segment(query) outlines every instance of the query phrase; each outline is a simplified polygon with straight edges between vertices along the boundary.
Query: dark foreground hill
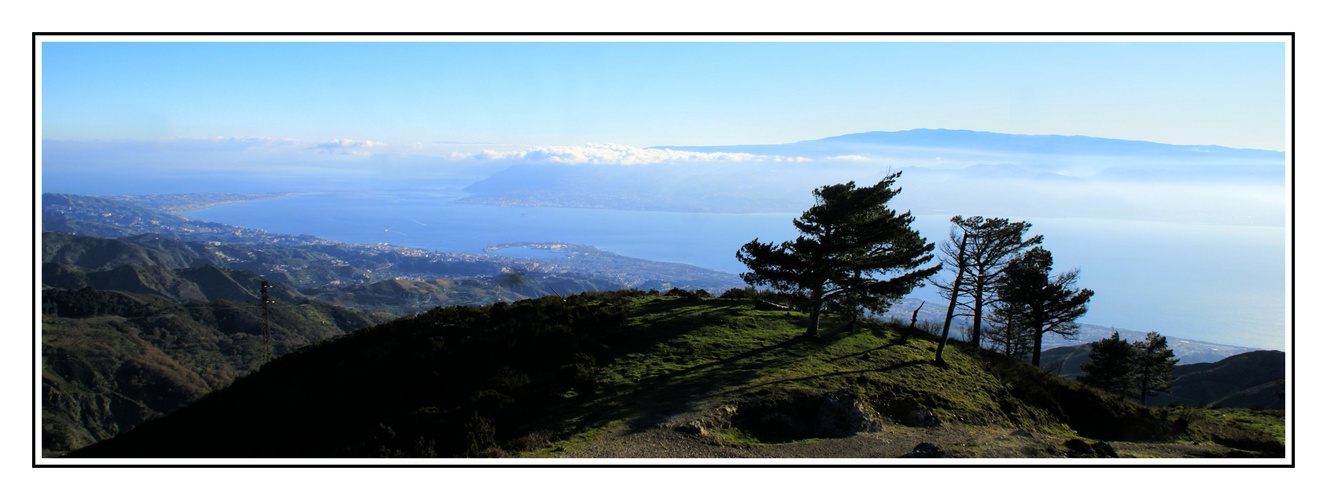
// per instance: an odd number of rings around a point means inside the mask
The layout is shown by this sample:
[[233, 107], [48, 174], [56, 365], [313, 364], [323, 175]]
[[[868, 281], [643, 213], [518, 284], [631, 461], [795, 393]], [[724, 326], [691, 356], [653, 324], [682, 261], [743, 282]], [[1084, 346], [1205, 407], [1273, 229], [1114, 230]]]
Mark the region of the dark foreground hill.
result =
[[1256, 351], [1230, 357], [1214, 363], [1201, 363], [1175, 367], [1176, 380], [1172, 384], [1172, 391], [1155, 397], [1157, 405], [1177, 404], [1197, 406], [1285, 409], [1285, 353], [1280, 351]]
[[996, 457], [1118, 456], [1283, 456], [1283, 413], [1249, 412], [1218, 416], [1203, 410], [1145, 408], [1022, 364], [956, 345], [943, 367], [932, 364], [934, 341], [916, 334], [905, 340], [903, 330], [871, 322], [855, 332], [831, 325], [820, 340], [801, 339], [803, 314], [760, 310], [748, 299], [701, 299], [682, 292], [659, 295], [630, 291], [543, 298], [485, 307], [450, 307], [376, 326], [293, 352], [172, 414], [70, 455], [76, 457], [649, 457], [904, 456]]
[[[1171, 391], [1148, 398], [1148, 405], [1159, 406], [1171, 405], [1284, 409], [1285, 355], [1282, 351], [1267, 350], [1242, 353], [1215, 362], [1197, 363], [1176, 366]], [[1066, 378], [1075, 378], [1082, 373], [1080, 366], [1087, 361], [1090, 345], [1061, 347], [1045, 351], [1042, 358], [1043, 364]]]
[[[76, 290], [45, 289], [42, 294], [42, 453], [55, 455], [106, 439], [173, 410], [205, 394], [225, 386], [257, 366], [264, 354], [262, 309], [258, 301], [200, 301], [180, 303], [159, 296], [87, 288]], [[377, 323], [379, 319], [347, 309], [308, 301], [297, 304], [277, 301], [270, 305], [271, 351], [277, 355]]]

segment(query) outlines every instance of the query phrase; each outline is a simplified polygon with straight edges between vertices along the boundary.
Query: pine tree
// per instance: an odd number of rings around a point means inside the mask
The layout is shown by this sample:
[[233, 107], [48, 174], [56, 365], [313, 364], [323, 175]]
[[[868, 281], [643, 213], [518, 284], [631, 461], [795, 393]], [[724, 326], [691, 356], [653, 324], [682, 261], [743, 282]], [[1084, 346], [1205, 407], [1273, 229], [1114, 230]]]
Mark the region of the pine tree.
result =
[[1173, 371], [1177, 361], [1172, 350], [1167, 347], [1167, 338], [1154, 331], [1147, 334], [1146, 340], [1134, 342], [1133, 346], [1136, 354], [1135, 363], [1135, 382], [1137, 386], [1137, 393], [1141, 404], [1146, 404], [1146, 397], [1171, 390], [1171, 383], [1175, 378]]
[[1131, 395], [1136, 380], [1135, 373], [1136, 354], [1135, 347], [1126, 340], [1120, 339], [1118, 332], [1114, 332], [1111, 338], [1099, 340], [1090, 344], [1089, 361], [1079, 367], [1084, 373], [1076, 378], [1083, 383], [1111, 392]]
[[1026, 361], [1030, 359], [1032, 348], [1032, 340], [1028, 328], [1022, 324], [1016, 309], [996, 301], [989, 317], [990, 328], [987, 335], [991, 349], [1002, 353], [1011, 358]]
[[810, 320], [805, 336], [818, 337], [820, 312], [826, 304], [833, 301], [874, 312], [882, 312], [939, 270], [940, 266], [921, 267], [933, 258], [934, 244], [929, 243], [910, 227], [914, 219], [908, 211], [900, 214], [886, 205], [901, 189], [891, 188], [900, 173], [893, 173], [873, 186], [859, 188], [852, 182], [821, 187], [813, 191], [817, 203], [792, 222], [802, 234], [794, 240], [776, 245], [753, 240], [737, 251], [737, 258], [751, 270], [741, 275], [751, 285], [767, 285], [779, 290], [805, 294]]
[[956, 216], [951, 221], [952, 225], [949, 240], [942, 249], [942, 263], [955, 272], [953, 282], [931, 281], [945, 293], [949, 293], [950, 301], [936, 357], [936, 362], [943, 362], [942, 355], [943, 348], [948, 338], [948, 330], [959, 306], [968, 312], [962, 315], [974, 318], [969, 341], [978, 346], [982, 345], [984, 306], [995, 299], [997, 284], [1007, 265], [1025, 249], [1042, 242], [1042, 235], [1023, 238], [1032, 226], [1026, 222], [1011, 222], [1007, 219], [976, 216], [967, 218]]
[[1068, 337], [1076, 335], [1078, 326], [1075, 321], [1087, 312], [1087, 303], [1094, 294], [1092, 290], [1074, 288], [1078, 277], [1078, 270], [1074, 269], [1051, 278], [1050, 274], [1053, 262], [1050, 252], [1039, 246], [1027, 251], [1009, 263], [997, 284], [997, 294], [1002, 314], [1009, 315], [1025, 328], [1032, 340], [1032, 364], [1039, 367], [1043, 336], [1048, 332]]

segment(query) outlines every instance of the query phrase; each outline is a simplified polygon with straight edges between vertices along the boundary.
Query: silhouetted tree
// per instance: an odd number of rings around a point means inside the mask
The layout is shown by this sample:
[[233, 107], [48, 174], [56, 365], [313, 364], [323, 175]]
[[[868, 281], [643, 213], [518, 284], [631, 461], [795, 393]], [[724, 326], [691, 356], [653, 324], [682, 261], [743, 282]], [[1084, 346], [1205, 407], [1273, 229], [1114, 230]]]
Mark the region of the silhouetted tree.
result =
[[1126, 340], [1120, 339], [1118, 332], [1114, 332], [1111, 338], [1103, 339], [1090, 344], [1089, 361], [1080, 366], [1083, 373], [1077, 377], [1080, 382], [1108, 391], [1128, 395], [1133, 391], [1135, 380], [1135, 347]]
[[1075, 269], [1052, 278], [1050, 274], [1053, 262], [1050, 252], [1039, 246], [1024, 252], [1016, 259], [1010, 262], [997, 284], [997, 290], [999, 314], [1007, 315], [1026, 330], [1032, 341], [1032, 364], [1039, 367], [1043, 336], [1048, 332], [1068, 337], [1076, 335], [1078, 327], [1075, 321], [1087, 312], [1087, 304], [1094, 293], [1091, 289], [1074, 289], [1079, 271]]
[[1134, 343], [1137, 393], [1141, 404], [1146, 404], [1146, 397], [1171, 390], [1171, 382], [1175, 379], [1173, 371], [1177, 361], [1172, 350], [1167, 347], [1167, 338], [1154, 331], [1147, 334], [1146, 339]]
[[997, 300], [988, 319], [991, 327], [987, 335], [991, 349], [1002, 353], [1011, 358], [1026, 361], [1030, 358], [1032, 347], [1032, 340], [1028, 328], [1022, 324], [1020, 319], [1014, 308], [1006, 307]]
[[1026, 222], [1011, 222], [1007, 219], [955, 216], [951, 221], [950, 238], [942, 248], [941, 262], [955, 272], [953, 282], [931, 281], [951, 298], [940, 343], [937, 348], [936, 361], [943, 363], [942, 352], [948, 337], [948, 332], [957, 308], [963, 307], [973, 319], [970, 341], [977, 346], [981, 346], [984, 305], [995, 299], [997, 282], [1009, 262], [1018, 256], [1022, 250], [1042, 242], [1042, 235], [1023, 238], [1032, 225]]
[[[950, 299], [941, 331], [940, 338], [937, 344], [935, 363], [943, 364], [943, 351], [948, 339], [950, 329], [961, 292], [961, 288], [963, 283], [962, 279], [965, 273], [967, 241], [969, 236], [967, 232], [951, 228], [950, 235], [950, 242], [945, 245], [942, 252], [942, 264], [947, 264], [956, 267], [955, 275], [952, 287], [948, 289], [950, 293]], [[945, 287], [934, 281], [932, 282], [945, 291]], [[961, 220], [957, 215], [954, 220]], [[946, 255], [950, 260], [945, 260]], [[957, 237], [957, 243], [953, 243]]]
[[914, 219], [909, 212], [898, 214], [886, 205], [901, 190], [891, 187], [900, 174], [894, 172], [872, 186], [859, 188], [852, 182], [821, 187], [813, 191], [817, 203], [792, 222], [803, 235], [778, 245], [752, 240], [737, 251], [737, 258], [751, 270], [741, 275], [751, 285], [768, 285], [776, 289], [804, 294], [811, 321], [804, 335], [817, 337], [821, 310], [828, 301], [838, 301], [875, 312], [883, 312], [894, 301], [908, 293], [940, 269], [939, 265], [924, 268], [920, 267], [931, 260], [934, 247], [910, 227]]

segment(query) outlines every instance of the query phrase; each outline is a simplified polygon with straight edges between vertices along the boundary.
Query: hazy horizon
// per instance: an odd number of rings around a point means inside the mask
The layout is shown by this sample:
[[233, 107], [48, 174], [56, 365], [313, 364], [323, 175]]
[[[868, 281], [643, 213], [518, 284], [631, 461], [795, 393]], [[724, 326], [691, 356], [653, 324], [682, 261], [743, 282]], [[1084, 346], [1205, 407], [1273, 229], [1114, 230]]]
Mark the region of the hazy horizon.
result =
[[[899, 170], [902, 192], [892, 207], [932, 219], [962, 214], [1046, 221], [1104, 220], [1083, 225], [1053, 223], [1060, 233], [1045, 236], [1068, 249], [1056, 266], [1111, 262], [1092, 227], [1108, 227], [1118, 238], [1146, 246], [1151, 236], [1173, 261], [1184, 251], [1204, 256], [1190, 271], [1189, 291], [1235, 286], [1215, 276], [1244, 261], [1257, 268], [1258, 291], [1169, 299], [1148, 282], [1147, 268], [1118, 269], [1136, 282], [1110, 281], [1116, 297], [1131, 287], [1164, 304], [1146, 314], [1228, 315], [1234, 304], [1257, 309], [1263, 323], [1286, 298], [1266, 292], [1284, 281], [1285, 241], [1269, 237], [1287, 226], [1286, 42], [1256, 39], [1248, 42], [826, 42], [822, 43], [516, 42], [41, 42], [39, 192], [99, 195], [207, 192], [337, 192], [464, 191], [470, 204], [588, 208], [578, 226], [593, 227], [603, 210], [726, 214], [799, 212], [812, 204], [811, 188], [844, 181], [871, 182]], [[1093, 300], [1116, 318], [1139, 305], [1102, 294]], [[1148, 266], [1147, 248], [1128, 248], [1119, 261]], [[731, 255], [735, 249], [715, 249], [696, 263]], [[1085, 269], [1083, 286], [1093, 287], [1088, 277], [1112, 270]], [[1194, 225], [1167, 236], [1164, 224]], [[1224, 240], [1253, 234], [1257, 242]]]

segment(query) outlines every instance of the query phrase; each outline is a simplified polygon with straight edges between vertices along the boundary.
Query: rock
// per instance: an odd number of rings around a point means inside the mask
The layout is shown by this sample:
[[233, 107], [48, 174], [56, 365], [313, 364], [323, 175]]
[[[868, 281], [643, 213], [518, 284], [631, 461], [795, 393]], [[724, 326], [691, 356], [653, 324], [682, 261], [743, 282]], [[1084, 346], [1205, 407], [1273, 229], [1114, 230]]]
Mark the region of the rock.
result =
[[891, 419], [901, 424], [912, 427], [933, 427], [940, 424], [939, 418], [935, 416], [931, 410], [913, 401], [907, 400], [891, 400], [886, 403], [886, 412]]
[[797, 392], [770, 398], [752, 399], [744, 402], [728, 414], [730, 424], [766, 442], [783, 442], [800, 439], [845, 437], [864, 432], [877, 432], [884, 429], [885, 421], [872, 405], [853, 390], [845, 389], [827, 393]]
[[702, 414], [692, 413], [688, 415], [681, 415], [670, 418], [661, 423], [659, 427], [671, 428], [685, 433], [703, 436], [711, 436], [717, 430], [730, 427], [733, 416], [735, 416], [737, 411], [736, 406], [726, 405]]
[[1092, 458], [1097, 456], [1096, 450], [1081, 439], [1069, 439], [1064, 442], [1064, 444], [1069, 450], [1068, 457], [1073, 458]]
[[845, 389], [824, 396], [816, 417], [820, 434], [829, 436], [840, 435], [849, 435], [865, 432], [878, 432], [884, 429], [882, 417], [867, 403], [856, 394]]
[[1091, 447], [1099, 458], [1119, 458], [1119, 456], [1115, 449], [1109, 444], [1103, 441], [1101, 442], [1093, 443]]
[[1034, 435], [1030, 431], [1023, 429], [1019, 429], [1012, 432], [1009, 436], [1022, 437], [1031, 437]]
[[902, 456], [901, 458], [942, 458], [946, 456], [945, 452], [932, 443], [922, 442], [915, 446], [911, 452]]

